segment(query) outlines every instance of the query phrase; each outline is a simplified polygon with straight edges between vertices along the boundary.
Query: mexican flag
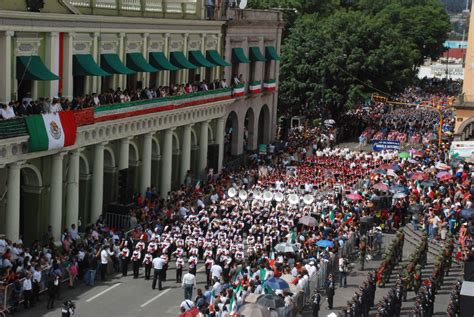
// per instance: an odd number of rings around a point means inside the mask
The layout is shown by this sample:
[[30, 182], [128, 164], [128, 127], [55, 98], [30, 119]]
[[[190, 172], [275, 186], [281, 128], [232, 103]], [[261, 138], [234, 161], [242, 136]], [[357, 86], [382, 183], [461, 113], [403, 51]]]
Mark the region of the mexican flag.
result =
[[266, 80], [265, 82], [264, 80], [264, 84], [263, 86], [265, 91], [275, 91], [276, 89], [276, 81], [274, 80]]
[[262, 92], [261, 86], [261, 82], [259, 81], [249, 82], [249, 92], [252, 94], [258, 94]]
[[237, 97], [244, 96], [245, 94], [245, 86], [244, 84], [240, 84], [233, 87], [233, 97]]
[[75, 144], [77, 125], [72, 111], [62, 111], [58, 113], [52, 113], [28, 116], [25, 118], [28, 131], [30, 137], [28, 146], [30, 152], [58, 149]]

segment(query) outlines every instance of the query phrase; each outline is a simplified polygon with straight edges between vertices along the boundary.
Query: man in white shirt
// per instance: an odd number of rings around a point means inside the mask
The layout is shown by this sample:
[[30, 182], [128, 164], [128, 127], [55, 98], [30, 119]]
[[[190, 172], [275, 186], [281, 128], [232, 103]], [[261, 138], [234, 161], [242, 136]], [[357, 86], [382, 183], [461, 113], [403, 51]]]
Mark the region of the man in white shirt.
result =
[[194, 302], [193, 304], [192, 300], [186, 299], [180, 304], [180, 308], [182, 312], [185, 312], [194, 308]]
[[76, 241], [78, 237], [78, 231], [75, 224], [72, 224], [70, 229], [69, 232], [70, 236], [73, 241]]
[[216, 278], [219, 282], [221, 280], [222, 268], [219, 264], [215, 263], [211, 268], [210, 270], [211, 272], [211, 276], [212, 280], [216, 280]]
[[189, 272], [183, 276], [182, 281], [182, 288], [184, 288], [184, 298], [187, 299], [191, 300], [192, 298], [193, 288], [197, 287], [196, 286], [196, 280], [195, 275], [190, 272]]
[[100, 252], [101, 265], [100, 270], [101, 276], [101, 280], [104, 281], [105, 281], [106, 277], [107, 263], [108, 265], [109, 258], [113, 255], [113, 251], [110, 251], [105, 245]]
[[157, 280], [158, 280], [158, 289], [162, 291], [162, 285], [163, 269], [166, 263], [164, 259], [160, 257], [156, 257], [152, 262], [154, 270], [154, 275], [152, 285], [152, 289], [155, 289]]
[[41, 270], [40, 265], [35, 265], [37, 266], [33, 269], [32, 280], [32, 302], [34, 303], [38, 301], [39, 301], [39, 297], [41, 278]]

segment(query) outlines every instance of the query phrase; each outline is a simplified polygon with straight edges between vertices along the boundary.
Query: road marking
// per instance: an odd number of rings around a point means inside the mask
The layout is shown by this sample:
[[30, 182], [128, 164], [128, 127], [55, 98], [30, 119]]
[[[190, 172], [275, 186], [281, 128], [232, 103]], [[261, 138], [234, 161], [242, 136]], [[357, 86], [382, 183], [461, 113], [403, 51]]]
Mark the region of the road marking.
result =
[[203, 266], [196, 271], [197, 272], [203, 272], [204, 271], [206, 267], [204, 266]]
[[142, 308], [146, 306], [163, 295], [172, 289], [170, 288], [168, 289], [167, 289], [161, 292], [156, 296], [146, 302], [140, 306]]
[[88, 302], [89, 302], [95, 299], [111, 290], [116, 287], [120, 285], [122, 283], [119, 283], [115, 284], [111, 286], [103, 291], [92, 297], [85, 301]]

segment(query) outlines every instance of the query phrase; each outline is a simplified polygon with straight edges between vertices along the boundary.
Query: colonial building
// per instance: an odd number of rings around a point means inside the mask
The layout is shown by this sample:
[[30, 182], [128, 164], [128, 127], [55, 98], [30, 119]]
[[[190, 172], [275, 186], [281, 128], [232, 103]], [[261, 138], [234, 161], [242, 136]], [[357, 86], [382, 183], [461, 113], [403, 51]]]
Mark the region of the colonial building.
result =
[[[71, 111], [75, 138], [71, 144], [65, 142], [65, 147], [53, 147], [36, 142], [40, 133], [34, 128], [35, 117], [0, 120], [0, 231], [13, 241], [22, 236], [27, 241], [37, 238], [52, 225], [54, 238], [59, 239], [62, 229], [81, 220], [83, 224], [94, 222], [110, 203], [118, 201], [121, 196], [119, 182], [131, 191], [144, 193], [147, 187], [154, 185], [164, 195], [182, 183], [189, 170], [195, 178], [202, 177], [208, 167], [220, 172], [225, 155], [240, 156], [245, 150], [256, 150], [259, 144], [267, 144], [275, 138], [277, 117], [277, 92], [282, 16], [280, 12], [230, 9], [215, 11], [219, 19], [205, 20], [203, 1], [186, 0], [47, 0], [42, 8], [34, 6], [37, 1], [5, 1], [0, 4], [0, 98], [2, 103], [25, 98], [64, 97], [70, 100], [75, 97], [115, 89], [152, 87], [225, 78], [230, 87], [169, 97], [114, 104]], [[234, 76], [241, 76], [239, 85], [232, 85]], [[229, 139], [227, 154], [225, 140], [227, 135]]]

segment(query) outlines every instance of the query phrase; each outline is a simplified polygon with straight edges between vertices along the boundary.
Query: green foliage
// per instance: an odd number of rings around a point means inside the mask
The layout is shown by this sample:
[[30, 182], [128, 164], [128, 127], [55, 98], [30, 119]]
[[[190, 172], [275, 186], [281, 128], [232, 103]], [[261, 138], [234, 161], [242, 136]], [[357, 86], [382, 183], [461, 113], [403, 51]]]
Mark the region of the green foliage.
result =
[[308, 103], [312, 107], [325, 106], [335, 118], [347, 107], [354, 105], [363, 100], [374, 91], [379, 90], [389, 93], [399, 92], [415, 80], [416, 68], [428, 57], [436, 60], [444, 51], [443, 44], [451, 27], [448, 16], [438, 0], [251, 0], [248, 6], [261, 9], [276, 8], [284, 8], [286, 26], [283, 32], [283, 43], [280, 82], [280, 103], [285, 109]]
[[318, 15], [304, 15], [297, 23], [283, 47], [280, 80], [281, 105], [289, 107], [308, 103], [312, 107], [325, 105], [336, 119], [345, 106], [352, 106], [364, 98], [367, 92], [374, 89], [367, 87], [374, 87], [381, 90], [394, 92], [403, 90], [411, 81], [414, 75], [413, 61], [417, 58], [415, 46], [393, 29], [385, 27], [390, 22], [383, 16], [374, 16], [368, 15], [361, 11], [345, 11], [341, 10], [324, 19], [318, 19]]

